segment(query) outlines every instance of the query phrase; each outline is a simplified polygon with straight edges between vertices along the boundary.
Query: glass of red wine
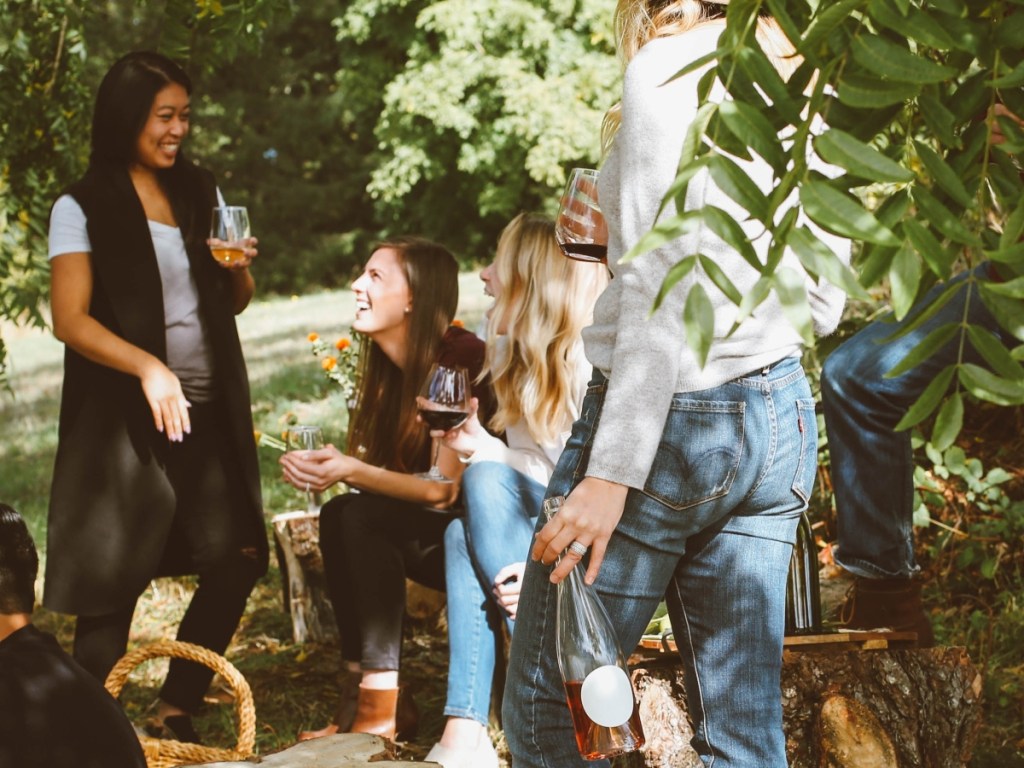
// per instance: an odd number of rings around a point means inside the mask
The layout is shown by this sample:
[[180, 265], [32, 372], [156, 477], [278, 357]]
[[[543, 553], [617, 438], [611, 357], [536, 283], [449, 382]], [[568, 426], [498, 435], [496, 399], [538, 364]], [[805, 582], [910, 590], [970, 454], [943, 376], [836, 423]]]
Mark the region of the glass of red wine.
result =
[[[420, 391], [418, 402], [419, 415], [431, 430], [441, 430], [448, 431], [460, 425], [469, 417], [471, 394], [468, 372], [465, 368], [456, 366], [451, 367], [435, 364]], [[436, 482], [453, 482], [438, 469], [437, 463], [439, 440], [434, 440], [431, 466], [428, 472], [416, 474], [418, 477]]]
[[573, 167], [560, 201], [555, 231], [557, 241], [565, 256], [578, 261], [607, 263], [608, 228], [598, 204], [597, 185], [599, 170]]

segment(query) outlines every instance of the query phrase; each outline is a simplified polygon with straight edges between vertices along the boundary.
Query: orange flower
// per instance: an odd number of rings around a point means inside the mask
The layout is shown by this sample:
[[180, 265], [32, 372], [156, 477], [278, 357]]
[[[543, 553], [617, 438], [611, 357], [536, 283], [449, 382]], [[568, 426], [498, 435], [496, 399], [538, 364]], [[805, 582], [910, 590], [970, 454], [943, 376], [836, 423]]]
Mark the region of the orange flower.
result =
[[308, 334], [307, 338], [310, 343], [315, 342], [319, 339], [319, 335], [315, 332], [312, 332]]
[[331, 356], [326, 356], [321, 362], [322, 367], [325, 371], [329, 371], [334, 369], [337, 365], [337, 361], [335, 357]]
[[339, 351], [343, 351], [351, 346], [351, 340], [347, 337], [342, 337], [336, 342], [335, 346]]
[[452, 320], [451, 325], [455, 327], [461, 328], [465, 328], [465, 323], [460, 319], [456, 318]]

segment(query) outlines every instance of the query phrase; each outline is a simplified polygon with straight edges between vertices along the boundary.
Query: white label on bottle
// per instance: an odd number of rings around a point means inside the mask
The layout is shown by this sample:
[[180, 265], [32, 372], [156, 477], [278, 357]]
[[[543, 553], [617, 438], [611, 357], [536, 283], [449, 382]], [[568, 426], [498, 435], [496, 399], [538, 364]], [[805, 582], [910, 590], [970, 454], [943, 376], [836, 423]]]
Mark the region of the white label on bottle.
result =
[[632, 714], [634, 705], [633, 693], [630, 681], [626, 673], [621, 667], [614, 665], [606, 665], [593, 670], [584, 680], [581, 690], [581, 697], [584, 710], [590, 719], [597, 724], [606, 727], [617, 727], [628, 721]]

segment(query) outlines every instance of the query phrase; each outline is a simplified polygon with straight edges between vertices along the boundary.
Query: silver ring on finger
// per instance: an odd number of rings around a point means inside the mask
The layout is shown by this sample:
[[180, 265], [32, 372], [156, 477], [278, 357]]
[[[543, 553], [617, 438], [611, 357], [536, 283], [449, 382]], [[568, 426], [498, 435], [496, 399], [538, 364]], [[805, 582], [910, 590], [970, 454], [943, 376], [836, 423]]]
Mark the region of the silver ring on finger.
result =
[[578, 541], [573, 541], [568, 548], [568, 552], [579, 558], [581, 558], [589, 551], [587, 546]]

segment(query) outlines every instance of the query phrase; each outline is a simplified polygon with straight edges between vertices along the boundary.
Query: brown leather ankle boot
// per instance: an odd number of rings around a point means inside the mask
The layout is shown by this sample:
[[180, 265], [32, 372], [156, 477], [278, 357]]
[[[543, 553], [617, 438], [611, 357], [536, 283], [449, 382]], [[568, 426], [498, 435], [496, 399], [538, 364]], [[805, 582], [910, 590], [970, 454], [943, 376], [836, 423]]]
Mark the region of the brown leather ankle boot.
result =
[[335, 734], [348, 732], [356, 716], [357, 703], [361, 677], [361, 672], [344, 669], [338, 675], [339, 698], [333, 721], [323, 728], [317, 730], [303, 731], [298, 734], [298, 741], [304, 741]]
[[400, 737], [405, 739], [414, 737], [418, 724], [418, 715], [415, 704], [409, 696], [400, 694], [399, 688], [382, 689], [368, 688], [360, 684], [355, 720], [348, 732], [357, 733], [369, 733], [382, 736], [394, 740]]
[[840, 609], [840, 618], [846, 628], [863, 630], [888, 628], [894, 631], [917, 631], [917, 646], [922, 647], [934, 646], [934, 634], [921, 600], [921, 581], [910, 578], [885, 578], [873, 579], [857, 576], [852, 587]]

